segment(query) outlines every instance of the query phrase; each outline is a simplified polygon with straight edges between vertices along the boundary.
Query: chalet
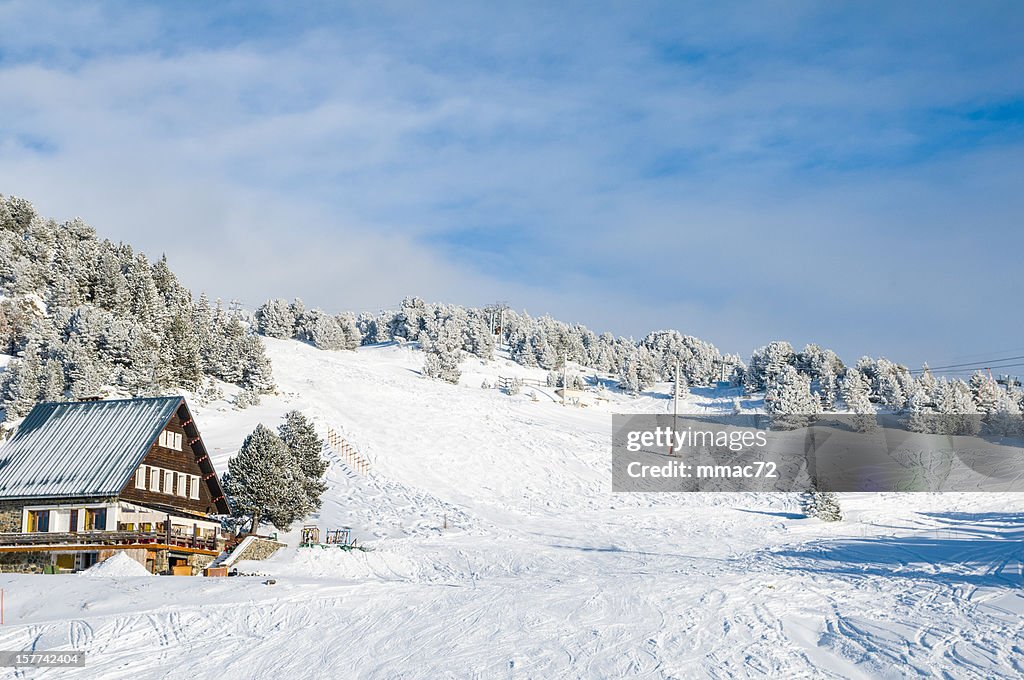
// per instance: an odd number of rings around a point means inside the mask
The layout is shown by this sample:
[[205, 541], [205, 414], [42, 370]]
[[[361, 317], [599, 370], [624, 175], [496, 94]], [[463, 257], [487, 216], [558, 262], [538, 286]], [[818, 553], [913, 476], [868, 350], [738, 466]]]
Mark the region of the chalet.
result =
[[182, 396], [101, 401], [38, 403], [0, 450], [0, 571], [76, 571], [123, 550], [154, 573], [195, 573], [222, 552], [225, 538], [215, 515], [229, 512], [220, 483], [197, 427]]

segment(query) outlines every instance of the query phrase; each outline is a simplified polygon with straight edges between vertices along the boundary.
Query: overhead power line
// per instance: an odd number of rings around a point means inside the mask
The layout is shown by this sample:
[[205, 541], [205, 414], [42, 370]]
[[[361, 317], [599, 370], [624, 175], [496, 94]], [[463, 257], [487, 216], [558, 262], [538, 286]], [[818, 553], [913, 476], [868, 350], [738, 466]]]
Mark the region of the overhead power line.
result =
[[[1015, 361], [1024, 359], [1024, 355], [1019, 356], [1007, 357], [979, 362], [971, 362], [932, 367], [929, 365], [928, 370], [932, 372], [945, 371], [952, 369], [962, 368], [966, 370], [977, 369], [996, 368], [1005, 367], [997, 365], [1001, 362]], [[917, 369], [910, 371], [913, 373], [923, 373], [924, 369]]]

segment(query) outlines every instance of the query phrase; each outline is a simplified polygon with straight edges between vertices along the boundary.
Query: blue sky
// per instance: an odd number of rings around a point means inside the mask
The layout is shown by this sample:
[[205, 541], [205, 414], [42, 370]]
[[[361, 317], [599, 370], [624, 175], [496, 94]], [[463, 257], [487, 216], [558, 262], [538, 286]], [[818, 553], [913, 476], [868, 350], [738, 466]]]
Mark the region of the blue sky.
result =
[[1024, 9], [1017, 3], [577, 3], [442, 3], [220, 3], [0, 3], [0, 192], [28, 197], [43, 214], [60, 219], [82, 216], [108, 238], [127, 240], [154, 257], [162, 251], [192, 288], [255, 305], [268, 297], [294, 297], [331, 310], [371, 310], [394, 305], [405, 295], [477, 305], [495, 300], [628, 336], [674, 327], [743, 354], [773, 339], [821, 343], [851, 361], [864, 354], [935, 363], [1024, 346], [1021, 312], [1024, 191]]

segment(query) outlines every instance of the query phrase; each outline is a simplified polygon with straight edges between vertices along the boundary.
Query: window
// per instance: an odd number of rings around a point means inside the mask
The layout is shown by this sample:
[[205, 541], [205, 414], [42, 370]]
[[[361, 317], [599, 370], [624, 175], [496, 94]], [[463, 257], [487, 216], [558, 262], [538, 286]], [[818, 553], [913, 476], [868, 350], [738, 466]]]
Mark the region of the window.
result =
[[200, 478], [197, 476], [190, 476], [191, 482], [189, 497], [192, 499], [199, 500], [200, 498]]
[[106, 529], [106, 508], [90, 508], [85, 510], [85, 531], [101, 531]]
[[167, 430], [165, 430], [160, 434], [158, 442], [159, 446], [170, 449], [181, 451], [182, 449], [183, 438], [181, 433], [177, 433]]
[[76, 533], [78, 530], [78, 525], [79, 509], [71, 509], [69, 516], [69, 533]]
[[49, 524], [50, 510], [30, 510], [28, 513], [28, 532], [49, 532]]
[[177, 473], [176, 495], [187, 497], [188, 495], [186, 484], [188, 475]]
[[174, 486], [174, 471], [164, 470], [163, 473], [164, 477], [163, 484], [161, 491], [166, 494], [173, 494]]
[[137, 489], [146, 489], [148, 480], [148, 466], [143, 465], [139, 467], [136, 473], [135, 485]]

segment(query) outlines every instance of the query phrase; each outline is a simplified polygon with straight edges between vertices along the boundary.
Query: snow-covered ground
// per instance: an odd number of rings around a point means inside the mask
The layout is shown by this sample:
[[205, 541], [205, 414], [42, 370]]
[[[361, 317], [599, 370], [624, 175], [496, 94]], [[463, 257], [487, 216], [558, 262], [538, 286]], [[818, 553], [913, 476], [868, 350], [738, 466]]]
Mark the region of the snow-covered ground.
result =
[[[297, 529], [284, 537], [293, 545], [268, 561], [239, 563], [242, 570], [263, 574], [227, 579], [0, 575], [6, 606], [0, 649], [83, 649], [86, 668], [8, 672], [9, 677], [90, 678], [484, 678], [881, 677], [932, 676], [985, 678], [1022, 675], [1024, 496], [1011, 494], [843, 495], [844, 522], [831, 524], [800, 518], [792, 496], [740, 494], [611, 494], [610, 413], [669, 410], [667, 385], [634, 399], [610, 392], [607, 401], [588, 408], [561, 407], [550, 389], [526, 387], [516, 398], [480, 386], [502, 374], [542, 379], [545, 373], [505, 362], [465, 361], [462, 385], [452, 386], [419, 378], [422, 353], [395, 345], [363, 348], [356, 352], [323, 352], [294, 341], [267, 340], [280, 393], [243, 412], [221, 403], [193, 408], [219, 472], [257, 422], [274, 427], [286, 410], [299, 409], [346, 438], [371, 467], [360, 475], [338, 458], [332, 460], [326, 504], [314, 521], [323, 529], [348, 526], [370, 553], [296, 547]], [[697, 389], [683, 404], [687, 412], [732, 411], [733, 392]]]

